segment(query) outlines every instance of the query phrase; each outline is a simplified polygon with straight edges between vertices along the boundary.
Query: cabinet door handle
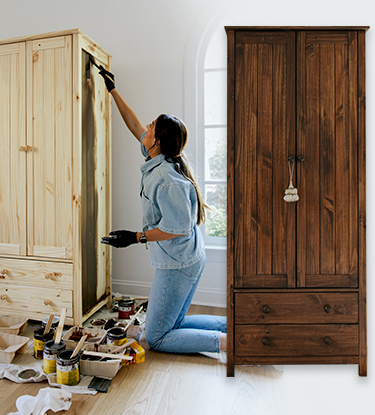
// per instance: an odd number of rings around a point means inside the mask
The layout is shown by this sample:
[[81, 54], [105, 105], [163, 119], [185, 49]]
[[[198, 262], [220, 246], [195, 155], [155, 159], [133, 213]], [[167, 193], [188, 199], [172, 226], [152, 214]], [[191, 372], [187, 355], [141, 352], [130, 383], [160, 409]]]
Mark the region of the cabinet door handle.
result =
[[262, 307], [262, 309], [263, 313], [267, 314], [271, 311], [270, 310], [269, 306], [265, 305]]
[[331, 338], [327, 336], [327, 337], [324, 338], [324, 341], [326, 345], [331, 345], [332, 343], [332, 342]]
[[265, 337], [262, 339], [262, 343], [264, 346], [268, 346], [270, 343], [270, 342], [269, 338]]
[[332, 309], [330, 305], [326, 305], [324, 307], [324, 311], [327, 313], [329, 313], [333, 310]]
[[7, 300], [8, 298], [9, 297], [5, 294], [1, 295], [0, 299], [3, 300]]
[[33, 151], [32, 150], [32, 146], [28, 145], [24, 146], [20, 146], [19, 150], [23, 152]]
[[50, 280], [56, 281], [62, 277], [62, 273], [56, 272], [50, 272], [46, 274], [45, 275], [45, 279], [52, 279]]
[[47, 305], [51, 305], [51, 300], [47, 299], [45, 300], [44, 301], [44, 305], [49, 306]]

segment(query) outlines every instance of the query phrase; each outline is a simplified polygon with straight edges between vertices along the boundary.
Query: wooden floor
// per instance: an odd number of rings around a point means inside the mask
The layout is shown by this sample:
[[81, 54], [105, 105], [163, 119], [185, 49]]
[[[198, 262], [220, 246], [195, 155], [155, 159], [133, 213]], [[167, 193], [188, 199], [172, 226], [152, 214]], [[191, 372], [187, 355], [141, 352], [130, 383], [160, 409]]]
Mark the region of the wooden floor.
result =
[[[279, 389], [277, 379], [283, 374], [271, 366], [251, 367], [236, 367], [235, 378], [226, 378], [226, 365], [213, 358], [200, 355], [174, 355], [155, 352], [151, 350], [142, 342], [146, 350], [146, 359], [144, 363], [122, 368], [113, 380], [108, 393], [98, 393], [94, 396], [73, 394], [72, 405], [68, 411], [61, 411], [56, 414], [99, 415], [204, 415], [265, 414], [281, 414], [283, 394]], [[46, 381], [39, 383], [17, 384], [5, 379], [0, 381], [0, 414], [6, 414], [17, 411], [15, 403], [18, 397], [24, 395], [36, 396], [39, 390], [49, 386]], [[192, 306], [188, 314], [206, 314], [225, 315], [226, 309], [197, 306]], [[51, 410], [48, 415], [55, 414]]]

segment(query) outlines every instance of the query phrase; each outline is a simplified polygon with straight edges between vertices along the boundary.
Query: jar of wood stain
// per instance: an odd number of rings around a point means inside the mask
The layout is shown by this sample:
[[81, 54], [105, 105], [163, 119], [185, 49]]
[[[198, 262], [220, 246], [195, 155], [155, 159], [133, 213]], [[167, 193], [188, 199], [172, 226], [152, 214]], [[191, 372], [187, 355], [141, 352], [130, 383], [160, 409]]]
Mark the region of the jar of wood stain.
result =
[[117, 346], [121, 346], [121, 345], [126, 343], [127, 341], [127, 332], [121, 327], [113, 327], [107, 331], [107, 345]]
[[[61, 317], [55, 316], [53, 319], [51, 327], [55, 332], [54, 333], [54, 339], [56, 336], [56, 329], [58, 325], [60, 318]], [[48, 322], [48, 317], [42, 321], [42, 328], [44, 329], [46, 326]]]
[[74, 350], [64, 350], [57, 355], [56, 364], [56, 380], [58, 384], [73, 386], [79, 383], [80, 378], [79, 375], [79, 354], [72, 358], [71, 357]]
[[57, 356], [61, 351], [65, 350], [66, 345], [64, 341], [59, 341], [61, 342], [57, 344], [56, 345], [54, 340], [50, 340], [44, 343], [43, 352], [43, 368], [45, 373], [48, 374], [55, 373], [56, 371], [56, 362]]
[[55, 330], [51, 329], [48, 333], [44, 335], [44, 328], [40, 328], [42, 329], [35, 330], [34, 333], [34, 358], [39, 359], [43, 359], [43, 347], [45, 343], [46, 342], [53, 339], [54, 338]]
[[130, 316], [134, 314], [134, 300], [126, 300], [128, 299], [121, 301], [118, 305], [118, 318], [121, 319], [130, 319]]

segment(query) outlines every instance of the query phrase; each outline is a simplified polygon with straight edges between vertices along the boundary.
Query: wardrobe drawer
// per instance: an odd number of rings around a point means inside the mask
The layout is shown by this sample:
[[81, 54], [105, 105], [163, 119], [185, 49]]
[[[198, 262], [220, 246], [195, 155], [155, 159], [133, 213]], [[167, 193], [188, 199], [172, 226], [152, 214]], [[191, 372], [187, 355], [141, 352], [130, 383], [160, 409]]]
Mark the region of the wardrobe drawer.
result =
[[264, 326], [254, 325], [242, 325], [235, 327], [235, 354], [240, 357], [243, 356], [343, 356], [358, 355], [358, 325], [268, 325]]
[[302, 324], [306, 323], [310, 324], [317, 323], [347, 323], [354, 324], [358, 323], [358, 293], [251, 293], [235, 293], [235, 324], [280, 324], [285, 323]]
[[51, 289], [28, 286], [24, 286], [0, 283], [0, 314], [7, 315], [9, 312], [12, 316], [14, 311], [16, 311], [18, 315], [22, 312], [22, 315], [28, 318], [42, 319], [46, 316], [51, 314], [60, 315], [63, 307], [67, 309], [67, 316], [72, 317], [72, 291], [66, 290]]
[[0, 283], [10, 284], [29, 285], [47, 288], [53, 288], [71, 290], [73, 289], [73, 264], [69, 263], [65, 263], [42, 261], [37, 261], [24, 259], [18, 259], [0, 258]]

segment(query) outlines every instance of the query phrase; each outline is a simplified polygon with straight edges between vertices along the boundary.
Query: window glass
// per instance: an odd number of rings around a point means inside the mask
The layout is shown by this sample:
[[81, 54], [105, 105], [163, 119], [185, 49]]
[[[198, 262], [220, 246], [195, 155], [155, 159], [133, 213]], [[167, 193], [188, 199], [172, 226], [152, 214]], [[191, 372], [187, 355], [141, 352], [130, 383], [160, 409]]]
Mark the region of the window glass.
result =
[[209, 71], [205, 72], [204, 82], [205, 86], [204, 103], [205, 108], [204, 115], [204, 124], [207, 125], [226, 124], [227, 106], [227, 102], [226, 97], [227, 93], [226, 84], [226, 73], [225, 69], [220, 71]]
[[206, 128], [205, 133], [205, 181], [216, 180], [222, 180], [226, 181], [227, 155], [227, 143], [226, 128]]

